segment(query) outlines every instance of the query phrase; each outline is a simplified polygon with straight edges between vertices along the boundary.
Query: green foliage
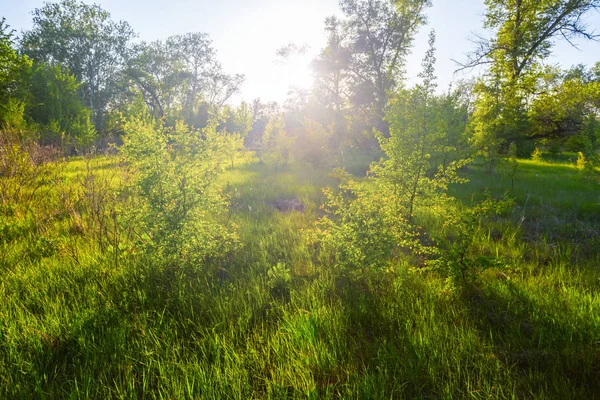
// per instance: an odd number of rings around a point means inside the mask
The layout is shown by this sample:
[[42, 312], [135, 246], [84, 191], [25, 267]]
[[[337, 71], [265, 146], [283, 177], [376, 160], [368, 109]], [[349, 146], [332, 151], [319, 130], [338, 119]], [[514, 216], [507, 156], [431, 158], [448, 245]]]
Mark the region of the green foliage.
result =
[[298, 161], [311, 164], [315, 167], [320, 167], [324, 168], [334, 160], [331, 160], [332, 153], [329, 147], [329, 141], [333, 134], [332, 130], [328, 129], [317, 122], [312, 120], [304, 120], [303, 125], [302, 134], [296, 140], [294, 146], [294, 153], [295, 157]]
[[432, 32], [429, 43], [430, 47], [423, 61], [423, 71], [420, 75], [424, 82], [411, 90], [402, 90], [390, 100], [386, 117], [390, 127], [390, 137], [378, 134], [379, 143], [386, 157], [373, 167], [372, 171], [376, 176], [379, 183], [389, 191], [392, 201], [402, 205], [412, 217], [416, 203], [430, 200], [434, 200], [446, 190], [449, 183], [462, 180], [457, 176], [457, 170], [467, 163], [464, 159], [449, 161], [447, 155], [453, 149], [457, 149], [456, 132], [443, 123], [444, 113], [448, 106], [439, 107], [440, 103], [434, 102], [435, 78], [433, 69], [435, 64], [434, 47], [435, 36]]
[[224, 148], [225, 146], [225, 152], [228, 156], [231, 163], [231, 167], [233, 170], [235, 160], [239, 152], [244, 149], [244, 139], [240, 133], [224, 133], [225, 139]]
[[515, 206], [514, 200], [505, 196], [499, 200], [494, 200], [487, 192], [485, 198], [473, 206], [462, 209], [456, 209], [448, 208], [444, 218], [443, 224], [439, 232], [435, 237], [439, 250], [437, 258], [428, 261], [428, 267], [441, 272], [447, 277], [452, 285], [465, 285], [472, 284], [479, 273], [488, 268], [501, 266], [500, 261], [495, 256], [481, 253], [480, 244], [490, 226], [490, 221], [498, 216], [507, 215]]
[[517, 143], [519, 147], [526, 148], [524, 134], [530, 130], [530, 122], [525, 105], [525, 89], [509, 82], [500, 67], [493, 66], [485, 77], [480, 78], [474, 89], [476, 99], [474, 105], [475, 107], [471, 121], [473, 133], [471, 141], [475, 149], [485, 157], [488, 172], [492, 174], [502, 155], [506, 153], [511, 142]]
[[586, 159], [582, 151], [578, 152], [578, 158], [576, 164], [576, 166], [579, 171], [583, 171], [586, 167]]
[[390, 93], [396, 90], [401, 86], [404, 65], [415, 34], [426, 21], [425, 10], [432, 3], [428, 0], [341, 0], [340, 6], [342, 18], [332, 17], [325, 20], [325, 30], [328, 36], [327, 45], [314, 61], [315, 81], [313, 91], [317, 108], [310, 118], [318, 121], [325, 126], [333, 126], [332, 148], [342, 150], [344, 146], [359, 146], [364, 150], [377, 145], [372, 135], [373, 126], [387, 135], [387, 124], [383, 121], [384, 111]]
[[532, 121], [532, 134], [536, 137], [567, 139], [576, 142], [584, 139], [592, 142], [596, 141], [595, 125], [597, 121], [597, 114], [600, 107], [600, 81], [590, 79], [585, 71], [574, 69], [567, 71], [551, 71], [547, 73], [546, 80], [540, 85], [545, 88], [542, 93], [535, 97], [530, 107], [529, 114]]
[[150, 123], [132, 119], [125, 124], [125, 135], [122, 151], [125, 158], [135, 169], [135, 179], [129, 188], [139, 199], [130, 217], [137, 229], [137, 233], [143, 240], [148, 252], [156, 256], [163, 264], [172, 264], [199, 269], [209, 260], [222, 258], [237, 245], [237, 237], [232, 227], [215, 219], [225, 210], [226, 200], [213, 184], [220, 170], [223, 153], [224, 138], [216, 132], [214, 123], [201, 132], [192, 130], [180, 122], [172, 129], [166, 130]]
[[243, 109], [243, 104], [237, 111], [243, 113], [236, 116], [225, 102], [237, 93], [244, 79], [242, 75], [228, 75], [223, 73], [221, 65], [217, 62], [216, 53], [208, 34], [197, 32], [169, 37], [165, 40], [158, 40], [150, 43], [142, 42], [134, 46], [132, 55], [125, 70], [126, 81], [130, 88], [141, 94], [154, 118], [159, 119], [166, 118], [169, 124], [173, 124], [179, 119], [196, 128], [205, 128], [211, 117], [220, 114], [225, 114], [225, 126], [228, 131], [245, 135], [249, 129], [247, 125], [248, 109]]
[[16, 98], [12, 97], [5, 100], [7, 101], [0, 106], [0, 120], [2, 124], [2, 129], [7, 131], [16, 132], [21, 132], [26, 129], [27, 126], [25, 118], [25, 102], [19, 100]]
[[289, 298], [290, 290], [290, 285], [292, 278], [290, 269], [286, 267], [285, 263], [278, 263], [277, 265], [271, 268], [267, 271], [268, 279], [268, 284], [270, 288], [271, 293], [274, 297], [283, 298]]
[[287, 164], [289, 161], [291, 149], [294, 142], [293, 138], [289, 137], [285, 127], [285, 123], [281, 114], [271, 117], [265, 129], [265, 131], [262, 137], [260, 154], [263, 162], [276, 168]]
[[431, 3], [427, 0], [371, 1], [342, 0], [339, 5], [346, 19], [340, 26], [342, 30], [340, 37], [344, 38], [342, 51], [335, 54], [341, 58], [333, 62], [341, 64], [354, 79], [349, 80], [353, 101], [356, 105], [373, 104], [375, 113], [380, 116], [387, 101], [387, 93], [397, 88], [403, 62], [408, 53], [415, 32], [426, 20], [423, 10]]
[[598, 175], [598, 171], [596, 170], [596, 166], [597, 160], [593, 154], [588, 157], [581, 151], [576, 154], [578, 155], [576, 163], [576, 167], [579, 172], [580, 176], [584, 176], [588, 179]]
[[251, 118], [246, 104], [244, 103], [236, 110], [226, 105], [218, 114], [218, 118], [220, 122], [219, 126], [215, 127], [223, 136], [224, 151], [231, 164], [233, 170], [236, 157], [240, 151], [244, 150], [244, 139], [251, 128]]
[[311, 242], [319, 245], [320, 253], [327, 263], [336, 265], [344, 270], [379, 269], [388, 266], [402, 255], [411, 254], [416, 257], [434, 257], [437, 252], [435, 245], [428, 238], [427, 232], [417, 224], [416, 211], [418, 207], [432, 210], [446, 208], [451, 201], [446, 194], [449, 183], [464, 181], [456, 175], [458, 168], [465, 164], [466, 160], [448, 160], [447, 154], [458, 146], [460, 135], [443, 119], [453, 112], [454, 105], [446, 100], [436, 101], [434, 93], [435, 86], [433, 66], [435, 62], [433, 45], [435, 38], [433, 32], [430, 36], [430, 48], [423, 62], [422, 83], [412, 90], [400, 91], [390, 102], [387, 116], [390, 127], [390, 137], [378, 134], [379, 142], [386, 157], [372, 167], [374, 188], [366, 189], [351, 181], [340, 186], [341, 193], [336, 195], [329, 189], [325, 191], [325, 209], [332, 217], [325, 216], [319, 220], [317, 229], [312, 233]]
[[569, 137], [563, 144], [563, 149], [569, 152], [578, 152], [591, 153], [591, 148], [592, 146], [589, 138], [583, 135], [579, 134], [574, 136]]
[[36, 123], [42, 126], [41, 142], [66, 147], [73, 146], [76, 151], [90, 146], [95, 141], [96, 133], [94, 128], [90, 121], [90, 111], [81, 102], [80, 91], [80, 83], [76, 80], [75, 76], [64, 70], [59, 66], [52, 66], [41, 63], [37, 63], [34, 67], [30, 83], [30, 92], [34, 102], [27, 108], [27, 115]]
[[500, 122], [501, 116], [501, 101], [499, 85], [497, 81], [492, 85], [487, 85], [481, 80], [475, 87], [475, 93], [477, 93], [477, 98], [472, 118], [472, 124], [471, 128], [473, 132], [471, 141], [475, 149], [484, 155], [486, 162], [488, 171], [492, 172], [499, 156], [500, 148], [504, 142], [502, 135]]
[[[548, 114], [545, 109], [563, 106], [554, 94], [543, 94], [536, 99], [538, 84], [543, 76], [543, 62], [550, 55], [555, 37], [562, 37], [569, 41], [577, 37], [589, 39], [594, 37], [582, 21], [587, 13], [600, 7], [600, 2], [563, 0], [541, 1], [512, 1], [490, 0], [485, 2], [487, 9], [484, 26], [493, 30], [492, 39], [480, 38], [476, 48], [463, 67], [468, 68], [483, 64], [491, 64], [487, 75], [476, 88], [477, 99], [474, 117], [475, 144], [479, 150], [485, 150], [488, 161], [488, 169], [492, 172], [499, 148], [515, 140], [523, 150], [523, 142], [529, 134], [532, 125], [539, 135], [564, 134], [565, 126], [561, 126], [565, 120], [561, 115], [573, 114], [573, 103], [579, 103], [580, 96], [566, 96], [564, 108]], [[534, 98], [531, 116], [528, 113], [528, 104]], [[566, 119], [566, 125], [572, 123]], [[577, 110], [575, 115], [582, 112]]]
[[[238, 133], [242, 139], [246, 137], [252, 128], [252, 116], [251, 111], [249, 106], [246, 102], [242, 102], [238, 107], [233, 109], [229, 109], [227, 113], [226, 123], [226, 127], [227, 131], [232, 132]], [[229, 108], [225, 108], [226, 110]]]
[[19, 214], [27, 214], [31, 208], [40, 202], [44, 202], [43, 195], [49, 191], [48, 185], [55, 184], [61, 171], [58, 166], [51, 157], [46, 157], [41, 148], [34, 143], [20, 143], [17, 139], [11, 140], [0, 137], [0, 209], [6, 209], [19, 206], [17, 210]]
[[26, 95], [25, 93], [27, 76], [31, 67], [31, 61], [28, 57], [18, 54], [13, 43], [13, 33], [5, 22], [5, 17], [0, 22], [0, 64], [2, 67], [0, 69], [0, 129], [13, 130], [17, 131], [24, 128], [24, 103]]
[[380, 269], [389, 267], [403, 251], [419, 251], [417, 235], [411, 228], [405, 216], [407, 212], [400, 212], [394, 203], [387, 196], [387, 192], [370, 190], [362, 185], [349, 179], [348, 175], [342, 174], [341, 178], [348, 181], [339, 185], [340, 193], [335, 193], [331, 188], [323, 189], [325, 200], [322, 208], [327, 214], [318, 220], [314, 229], [306, 232], [309, 244], [315, 246], [320, 264], [339, 268], [345, 272], [359, 273], [371, 269]]
[[531, 155], [531, 157], [532, 161], [537, 162], [543, 161], [542, 160], [542, 153], [539, 147], [535, 147], [534, 151]]
[[62, 0], [56, 3], [47, 3], [33, 11], [33, 29], [24, 33], [21, 44], [26, 54], [39, 62], [58, 63], [70, 71], [82, 85], [82, 93], [91, 112], [93, 121], [98, 131], [102, 131], [104, 113], [110, 102], [115, 100], [119, 91], [118, 83], [121, 79], [121, 71], [126, 63], [129, 42], [134, 36], [134, 32], [126, 21], [114, 22], [108, 12], [95, 3], [91, 5], [75, 0]]
[[471, 89], [470, 85], [460, 83], [453, 89], [449, 90], [446, 94], [439, 96], [435, 96], [431, 98], [432, 129], [439, 137], [440, 142], [435, 151], [431, 154], [432, 158], [431, 161], [432, 165], [440, 165], [444, 168], [447, 168], [451, 162], [455, 162], [463, 159], [470, 158], [473, 152], [469, 140], [470, 131], [468, 130], [468, 126], [470, 115], [471, 101], [469, 98]]

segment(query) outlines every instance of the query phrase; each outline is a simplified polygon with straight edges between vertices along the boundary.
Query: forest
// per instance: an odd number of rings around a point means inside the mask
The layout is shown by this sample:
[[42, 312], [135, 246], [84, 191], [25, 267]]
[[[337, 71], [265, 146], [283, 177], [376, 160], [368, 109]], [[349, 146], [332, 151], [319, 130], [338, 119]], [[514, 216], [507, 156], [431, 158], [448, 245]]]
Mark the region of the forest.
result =
[[[586, 20], [600, 10], [600, 0], [485, 0], [481, 25], [488, 34], [474, 37], [455, 69], [480, 71], [443, 89], [436, 78], [436, 27], [427, 24], [431, 0], [339, 0], [339, 15], [326, 18], [321, 28], [327, 44], [311, 62], [313, 85], [289, 91], [286, 101], [240, 100], [246, 76], [227, 72], [208, 33], [192, 32], [146, 43], [126, 21], [116, 21], [102, 6], [75, 0], [58, 0], [33, 9], [31, 29], [16, 33], [4, 17], [0, 23], [0, 398], [279, 399], [600, 399], [600, 63], [562, 67], [549, 62], [558, 42], [597, 41], [600, 35]], [[406, 58], [413, 52], [423, 57], [417, 82], [406, 81]], [[272, 52], [283, 60], [303, 51], [302, 45], [291, 43]], [[422, 30], [429, 32], [428, 48], [415, 48], [414, 37]]]

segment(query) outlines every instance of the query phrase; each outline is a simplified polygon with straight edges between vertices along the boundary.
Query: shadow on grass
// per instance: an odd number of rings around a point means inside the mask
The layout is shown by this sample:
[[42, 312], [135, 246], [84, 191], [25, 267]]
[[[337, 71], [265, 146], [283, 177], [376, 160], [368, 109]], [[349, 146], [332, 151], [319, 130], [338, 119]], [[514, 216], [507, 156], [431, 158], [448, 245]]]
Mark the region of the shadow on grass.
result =
[[[482, 283], [470, 287], [463, 292], [463, 300], [469, 309], [472, 323], [478, 329], [483, 340], [489, 340], [493, 346], [496, 357], [504, 363], [516, 367], [521, 378], [518, 380], [522, 393], [533, 392], [541, 396], [545, 394], [565, 398], [594, 398], [600, 391], [600, 353], [597, 346], [600, 336], [595, 326], [574, 313], [570, 319], [568, 302], [545, 302], [539, 293], [529, 294], [509, 280], [501, 283], [491, 284]], [[567, 309], [560, 309], [561, 305]]]

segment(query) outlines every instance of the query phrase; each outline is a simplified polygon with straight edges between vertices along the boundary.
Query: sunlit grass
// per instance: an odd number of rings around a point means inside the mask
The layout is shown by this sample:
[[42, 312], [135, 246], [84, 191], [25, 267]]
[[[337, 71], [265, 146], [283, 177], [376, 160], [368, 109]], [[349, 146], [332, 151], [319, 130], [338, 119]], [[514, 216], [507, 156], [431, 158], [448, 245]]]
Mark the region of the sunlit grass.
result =
[[[453, 194], [466, 204], [487, 189], [498, 196], [507, 191], [519, 205], [507, 220], [500, 220], [478, 239], [481, 251], [500, 256], [503, 265], [482, 272], [473, 286], [453, 291], [444, 278], [403, 263], [352, 281], [330, 266], [314, 264], [301, 233], [318, 218], [323, 186], [336, 184], [326, 172], [295, 163], [277, 170], [259, 163], [251, 153], [245, 153], [219, 179], [219, 187], [231, 196], [230, 220], [237, 225], [243, 247], [215, 270], [214, 275], [187, 275], [184, 280], [171, 270], [153, 270], [151, 258], [125, 256], [119, 264], [91, 238], [74, 229], [70, 213], [43, 222], [35, 216], [61, 204], [55, 198], [29, 216], [1, 217], [3, 232], [10, 232], [0, 242], [0, 396], [7, 398], [534, 398], [594, 398], [600, 391], [598, 344], [600, 340], [600, 259], [597, 253], [581, 251], [595, 240], [585, 232], [598, 229], [598, 186], [567, 165], [521, 162], [514, 190], [510, 190], [510, 181], [474, 166], [466, 173], [471, 183], [453, 189]], [[65, 184], [77, 189], [91, 164], [94, 174], [107, 177], [116, 169], [117, 158], [69, 161], [64, 170]], [[292, 276], [284, 291], [274, 290], [270, 269], [283, 263]], [[295, 198], [305, 204], [305, 212], [278, 212], [274, 201]], [[521, 233], [514, 231], [524, 215]]]

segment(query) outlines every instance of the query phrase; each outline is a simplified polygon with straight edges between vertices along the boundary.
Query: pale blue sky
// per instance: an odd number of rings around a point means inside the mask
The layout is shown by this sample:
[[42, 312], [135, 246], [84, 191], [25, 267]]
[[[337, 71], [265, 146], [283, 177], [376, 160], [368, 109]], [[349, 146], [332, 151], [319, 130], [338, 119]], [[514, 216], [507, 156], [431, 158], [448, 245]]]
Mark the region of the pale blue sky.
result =
[[[246, 74], [246, 80], [240, 97], [248, 101], [259, 96], [264, 100], [282, 101], [286, 96], [290, 86], [309, 86], [311, 79], [309, 61], [326, 42], [322, 24], [327, 16], [339, 13], [338, 0], [169, 0], [95, 0], [105, 9], [111, 13], [113, 20], [127, 20], [142, 40], [163, 39], [171, 35], [192, 32], [206, 32], [212, 38], [220, 60], [226, 72]], [[427, 46], [427, 34], [432, 27], [437, 33], [437, 75], [440, 90], [445, 89], [453, 80], [466, 77], [461, 73], [454, 75], [455, 65], [450, 59], [464, 59], [464, 54], [472, 48], [469, 38], [472, 32], [484, 33], [482, 26], [484, 9], [483, 0], [433, 0], [433, 6], [428, 10], [429, 24], [421, 29], [416, 39], [412, 54], [407, 62], [407, 78], [409, 82], [414, 80], [419, 71], [420, 63]], [[590, 65], [600, 60], [600, 42], [580, 42], [580, 50], [574, 49], [564, 42], [559, 42], [549, 63], [567, 66], [582, 63]], [[31, 11], [43, 5], [43, 0], [0, 0], [0, 16], [6, 17], [8, 24], [18, 31], [31, 28]], [[307, 56], [294, 58], [286, 66], [276, 62], [275, 50], [291, 42], [310, 45]], [[590, 26], [600, 32], [600, 14], [596, 13], [587, 18]]]

